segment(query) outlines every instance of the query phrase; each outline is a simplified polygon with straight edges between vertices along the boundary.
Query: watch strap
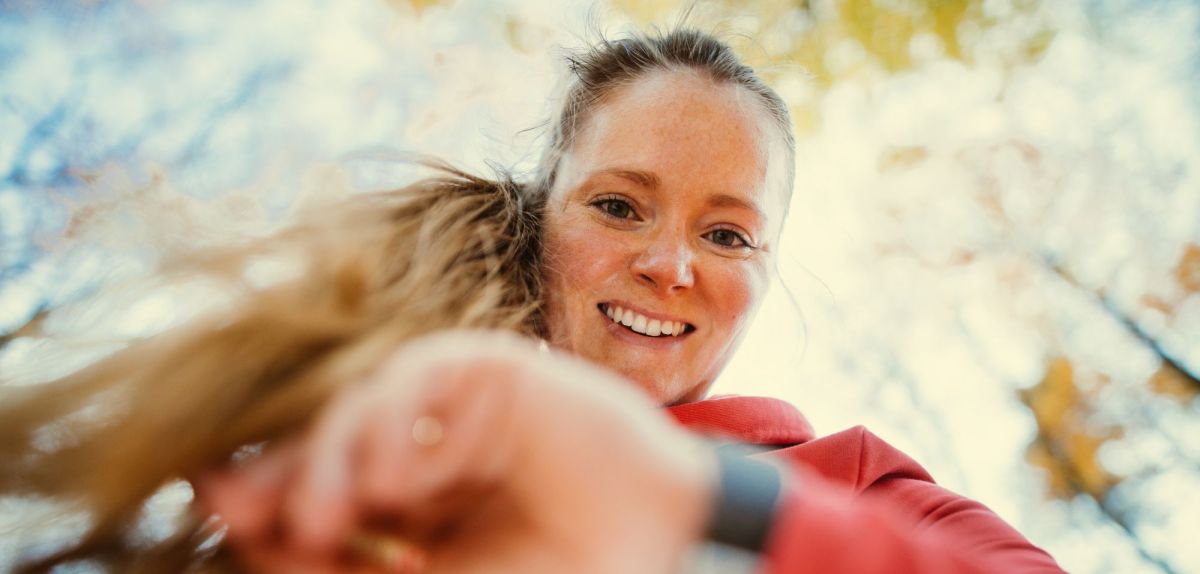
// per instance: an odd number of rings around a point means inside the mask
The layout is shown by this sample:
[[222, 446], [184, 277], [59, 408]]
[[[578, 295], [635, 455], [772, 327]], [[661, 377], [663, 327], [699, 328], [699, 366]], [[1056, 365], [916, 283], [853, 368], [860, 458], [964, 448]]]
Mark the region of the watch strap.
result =
[[758, 450], [746, 445], [736, 444], [726, 444], [716, 448], [719, 481], [708, 531], [707, 538], [712, 541], [754, 552], [761, 552], [765, 546], [774, 520], [782, 486], [782, 478], [779, 469], [768, 463], [746, 457]]

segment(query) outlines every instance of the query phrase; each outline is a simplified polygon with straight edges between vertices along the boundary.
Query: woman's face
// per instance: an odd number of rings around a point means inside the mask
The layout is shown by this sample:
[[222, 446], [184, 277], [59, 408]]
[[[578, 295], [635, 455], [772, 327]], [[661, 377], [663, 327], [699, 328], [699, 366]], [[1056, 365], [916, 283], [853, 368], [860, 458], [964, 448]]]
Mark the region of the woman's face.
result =
[[573, 146], [562, 159], [546, 215], [547, 311], [551, 344], [606, 367], [638, 383], [662, 405], [701, 399], [732, 353], [767, 286], [783, 212], [782, 141], [754, 96], [736, 86], [718, 84], [690, 72], [659, 72], [617, 90], [589, 114]]

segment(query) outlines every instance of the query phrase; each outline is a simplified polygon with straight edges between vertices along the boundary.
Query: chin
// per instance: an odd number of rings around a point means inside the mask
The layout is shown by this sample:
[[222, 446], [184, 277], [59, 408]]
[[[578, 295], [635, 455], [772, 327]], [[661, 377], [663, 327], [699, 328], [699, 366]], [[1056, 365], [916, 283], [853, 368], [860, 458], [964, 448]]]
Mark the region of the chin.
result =
[[696, 385], [686, 385], [676, 380], [660, 380], [650, 376], [623, 373], [621, 374], [627, 378], [646, 393], [656, 404], [666, 406], [703, 399], [703, 391], [699, 391]]

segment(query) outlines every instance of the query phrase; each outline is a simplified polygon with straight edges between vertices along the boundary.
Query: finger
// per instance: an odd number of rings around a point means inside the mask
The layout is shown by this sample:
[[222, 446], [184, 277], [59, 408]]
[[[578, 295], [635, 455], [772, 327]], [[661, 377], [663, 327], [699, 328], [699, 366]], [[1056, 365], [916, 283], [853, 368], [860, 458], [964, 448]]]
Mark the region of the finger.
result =
[[287, 483], [298, 464], [298, 445], [293, 442], [271, 448], [261, 455], [234, 467], [225, 467], [204, 472], [192, 480], [197, 503], [207, 511], [219, 516], [227, 528], [225, 536], [233, 540], [243, 541], [266, 539], [274, 534], [278, 525], [278, 513], [283, 504]]
[[297, 552], [293, 549], [277, 545], [254, 545], [237, 548], [239, 560], [248, 567], [248, 571], [264, 574], [342, 574], [348, 572], [358, 572], [360, 568], [350, 569], [339, 565], [330, 559], [324, 559]]
[[308, 434], [302, 449], [302, 460], [296, 480], [286, 497], [283, 518], [290, 545], [320, 554], [334, 554], [353, 527], [354, 515], [349, 474], [362, 413], [370, 408], [370, 394], [366, 389], [356, 388], [347, 390], [333, 401]]
[[348, 564], [356, 565], [362, 571], [380, 571], [392, 574], [412, 574], [423, 572], [426, 562], [427, 550], [415, 541], [382, 531], [378, 533], [367, 530], [359, 531], [348, 543], [346, 555]]
[[[373, 431], [363, 437], [363, 457], [358, 475], [360, 503], [365, 511], [402, 512], [410, 521], [426, 522], [442, 520], [443, 511], [453, 510], [444, 504], [450, 491], [477, 486], [499, 473], [496, 462], [506, 436], [503, 419], [507, 415], [513, 375], [504, 365], [494, 365], [492, 361], [469, 365], [437, 366], [413, 375], [409, 384], [424, 387], [420, 392], [410, 393], [407, 402], [399, 406], [399, 416], [380, 416], [369, 428]], [[433, 443], [418, 435], [419, 425], [434, 426], [438, 435]], [[423, 524], [434, 528], [438, 524]]]
[[[430, 369], [408, 364], [408, 369], [393, 366], [382, 368], [371, 383], [381, 390], [376, 396], [375, 408], [365, 416], [356, 465], [355, 481], [357, 502], [370, 512], [394, 510], [402, 506], [401, 490], [397, 487], [404, 478], [410, 478], [419, 469], [409, 466], [420, 462], [415, 458], [414, 447], [421, 446], [417, 439], [439, 441], [444, 438], [444, 423], [430, 402], [430, 388], [444, 383], [446, 369]], [[424, 437], [415, 436], [417, 420], [422, 421]], [[394, 362], [405, 362], [406, 356], [398, 356]]]

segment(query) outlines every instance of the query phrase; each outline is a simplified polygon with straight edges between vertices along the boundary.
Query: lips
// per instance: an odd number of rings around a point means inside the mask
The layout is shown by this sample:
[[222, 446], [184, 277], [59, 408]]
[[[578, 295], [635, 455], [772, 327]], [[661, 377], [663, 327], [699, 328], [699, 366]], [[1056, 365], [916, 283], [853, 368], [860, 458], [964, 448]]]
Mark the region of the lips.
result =
[[652, 338], [671, 337], [676, 337], [687, 334], [695, 330], [695, 326], [685, 321], [667, 317], [652, 315], [648, 315], [617, 303], [602, 303], [597, 306], [607, 318], [637, 334]]

